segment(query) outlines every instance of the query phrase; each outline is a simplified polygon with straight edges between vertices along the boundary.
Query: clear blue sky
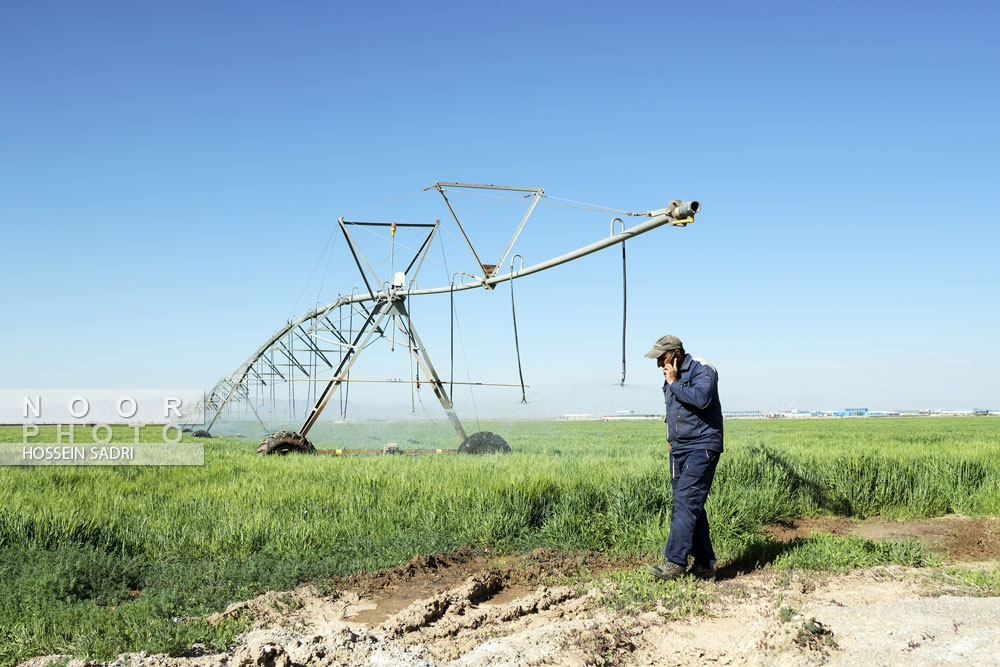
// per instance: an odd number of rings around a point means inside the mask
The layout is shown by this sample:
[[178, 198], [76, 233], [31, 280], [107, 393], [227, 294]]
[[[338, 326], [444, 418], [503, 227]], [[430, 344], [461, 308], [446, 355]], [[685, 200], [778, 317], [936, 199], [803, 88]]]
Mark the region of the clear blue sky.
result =
[[[719, 367], [725, 408], [1000, 408], [997, 182], [1000, 7], [988, 2], [461, 3], [5, 2], [0, 8], [0, 222], [4, 248], [0, 380], [4, 387], [211, 387], [285, 321], [357, 282], [342, 245], [323, 250], [337, 216], [443, 180], [541, 186], [554, 195], [636, 211], [660, 207], [672, 199], [700, 199], [705, 209], [693, 226], [653, 231], [630, 247], [630, 387], [619, 391], [620, 257], [616, 249], [518, 284], [522, 353], [535, 409], [552, 413], [660, 409], [659, 374], [642, 356], [656, 337], [669, 332]], [[460, 313], [472, 379], [516, 382], [507, 289], [463, 297]], [[610, 215], [549, 207], [518, 248], [532, 264], [607, 235]], [[439, 365], [446, 365], [448, 339], [439, 304], [420, 327]], [[495, 390], [474, 397], [517, 417], [518, 390]], [[419, 197], [390, 212], [396, 217], [446, 215]], [[432, 264], [420, 286], [444, 283], [447, 270]]]

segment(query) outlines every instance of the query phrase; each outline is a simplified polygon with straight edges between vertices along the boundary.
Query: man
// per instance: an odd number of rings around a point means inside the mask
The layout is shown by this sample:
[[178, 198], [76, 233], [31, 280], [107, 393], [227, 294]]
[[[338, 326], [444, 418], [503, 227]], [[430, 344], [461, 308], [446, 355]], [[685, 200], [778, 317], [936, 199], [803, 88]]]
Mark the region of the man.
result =
[[645, 356], [656, 360], [665, 377], [664, 391], [673, 501], [669, 536], [665, 551], [665, 564], [648, 568], [651, 575], [664, 580], [672, 580], [687, 573], [689, 555], [693, 557], [692, 575], [713, 580], [716, 560], [710, 537], [705, 505], [719, 458], [723, 450], [723, 421], [718, 392], [718, 374], [713, 366], [686, 353], [681, 340], [670, 334], [657, 340], [653, 347]]

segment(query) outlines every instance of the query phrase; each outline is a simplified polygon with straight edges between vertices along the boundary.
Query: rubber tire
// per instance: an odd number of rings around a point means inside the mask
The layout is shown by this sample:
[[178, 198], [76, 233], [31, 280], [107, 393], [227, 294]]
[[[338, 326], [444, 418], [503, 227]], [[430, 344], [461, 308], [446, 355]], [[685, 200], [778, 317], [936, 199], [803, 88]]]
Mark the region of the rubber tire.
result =
[[316, 454], [316, 450], [312, 443], [297, 432], [291, 431], [280, 431], [266, 436], [256, 449], [256, 454], [260, 456], [277, 455], [282, 456], [290, 453], [307, 454]]
[[470, 435], [463, 441], [458, 450], [458, 454], [488, 454], [499, 453], [503, 454], [510, 453], [511, 449], [508, 443], [500, 436], [491, 432], [478, 432]]
[[197, 430], [192, 433], [192, 437], [201, 438], [212, 438], [213, 436], [206, 430]]

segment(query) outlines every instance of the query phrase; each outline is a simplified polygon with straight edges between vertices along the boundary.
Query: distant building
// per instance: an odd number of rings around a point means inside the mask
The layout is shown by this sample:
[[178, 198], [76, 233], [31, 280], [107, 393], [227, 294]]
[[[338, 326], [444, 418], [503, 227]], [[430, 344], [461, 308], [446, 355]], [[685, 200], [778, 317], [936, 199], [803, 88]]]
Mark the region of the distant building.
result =
[[723, 410], [722, 414], [725, 419], [739, 419], [762, 418], [765, 416], [763, 412], [759, 410]]

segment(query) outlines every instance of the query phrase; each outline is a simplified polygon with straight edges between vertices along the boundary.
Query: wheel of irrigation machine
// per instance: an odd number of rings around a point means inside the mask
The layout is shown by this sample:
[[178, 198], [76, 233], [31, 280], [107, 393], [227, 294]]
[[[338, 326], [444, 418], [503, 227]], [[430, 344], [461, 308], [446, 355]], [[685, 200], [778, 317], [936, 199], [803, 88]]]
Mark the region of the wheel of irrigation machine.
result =
[[194, 431], [191, 435], [197, 438], [213, 438], [209, 431], [201, 429], [203, 430], [198, 430]]
[[263, 439], [256, 450], [256, 454], [260, 456], [275, 455], [285, 455], [290, 453], [309, 454], [316, 454], [316, 450], [310, 441], [295, 431], [280, 431], [269, 435]]
[[511, 449], [507, 442], [500, 436], [491, 432], [477, 432], [470, 435], [463, 441], [458, 450], [458, 454], [476, 454], [509, 453]]

